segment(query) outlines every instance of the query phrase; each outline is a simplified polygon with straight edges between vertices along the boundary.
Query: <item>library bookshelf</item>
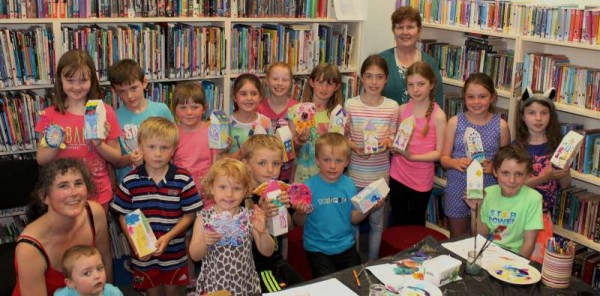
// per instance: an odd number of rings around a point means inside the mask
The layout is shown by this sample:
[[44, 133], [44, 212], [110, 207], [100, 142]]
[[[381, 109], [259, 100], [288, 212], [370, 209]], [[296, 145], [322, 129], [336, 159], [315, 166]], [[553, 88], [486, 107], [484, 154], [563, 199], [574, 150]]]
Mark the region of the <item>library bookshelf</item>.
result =
[[[243, 73], [254, 73], [262, 78], [270, 62], [287, 61], [292, 67], [295, 77], [306, 77], [317, 63], [326, 62], [336, 64], [344, 76], [356, 85], [356, 73], [360, 66], [360, 43], [362, 39], [362, 21], [338, 21], [332, 17], [309, 18], [305, 17], [265, 17], [259, 18], [217, 17], [132, 17], [52, 18], [20, 18], [0, 19], [0, 33], [5, 31], [0, 47], [9, 43], [12, 31], [38, 30], [39, 36], [52, 36], [51, 41], [45, 40], [40, 51], [46, 53], [37, 66], [40, 78], [16, 83], [0, 83], [0, 96], [18, 100], [17, 94], [26, 93], [34, 97], [31, 105], [27, 110], [33, 120], [24, 120], [23, 124], [33, 124], [38, 112], [48, 105], [53, 86], [53, 69], [64, 52], [74, 48], [86, 49], [92, 56], [96, 65], [101, 84], [107, 94], [106, 101], [118, 107], [119, 101], [111, 91], [107, 79], [107, 70], [111, 64], [122, 58], [132, 58], [140, 63], [149, 81], [148, 97], [153, 100], [162, 100], [172, 92], [172, 85], [178, 81], [193, 80], [202, 81], [209, 98], [209, 112], [215, 109], [222, 109], [228, 112], [233, 109], [231, 88], [236, 77]], [[34, 133], [16, 145], [9, 135], [0, 139], [0, 156], [17, 155], [36, 151]], [[354, 96], [359, 88], [355, 86], [347, 96]], [[0, 69], [0, 81], [4, 78]], [[0, 130], [11, 129], [3, 126]]]
[[[434, 1], [407, 1], [417, 9], [421, 8], [422, 15], [431, 14], [430, 20], [424, 17], [423, 28], [421, 34], [422, 40], [436, 40], [432, 42], [445, 43], [459, 48], [467, 38], [467, 34], [485, 36], [490, 39], [502, 41], [505, 50], [514, 56], [513, 63], [510, 67], [512, 76], [510, 80], [510, 85], [496, 88], [498, 96], [503, 98], [497, 101], [497, 106], [508, 109], [508, 122], [513, 136], [515, 128], [514, 122], [520, 101], [520, 96], [523, 87], [528, 86], [537, 89], [528, 81], [523, 81], [519, 72], [528, 70], [523, 68], [529, 54], [536, 53], [542, 55], [565, 55], [568, 59], [568, 65], [578, 69], [589, 69], [595, 71], [600, 69], [591, 69], [600, 66], [600, 45], [582, 42], [562, 41], [546, 38], [524, 34], [521, 30], [523, 25], [515, 25], [511, 27], [501, 29], [493, 28], [484, 28], [456, 20], [455, 25], [449, 25], [447, 20], [435, 19], [434, 12], [424, 12], [422, 2], [429, 3]], [[560, 98], [555, 104], [561, 122], [582, 123], [586, 130], [600, 128], [600, 108], [587, 106], [580, 101]], [[571, 170], [573, 184], [584, 188], [591, 192], [600, 193], [600, 178], [591, 174], [584, 174], [577, 170]], [[600, 251], [600, 244], [580, 234], [555, 225], [555, 233], [578, 242], [590, 248]], [[445, 91], [455, 92], [465, 84], [462, 80], [443, 77]], [[446, 187], [446, 180], [435, 176], [434, 183], [439, 186]], [[538, 85], [537, 90], [546, 89], [552, 84], [548, 83]], [[513, 5], [516, 11], [520, 9], [526, 9], [518, 4], [508, 4], [504, 3], [501, 5]], [[427, 226], [440, 231], [439, 226], [428, 222]], [[439, 17], [449, 17], [447, 12], [439, 12]], [[599, 102], [600, 93], [590, 99]], [[569, 85], [566, 81], [561, 86]], [[572, 8], [582, 10], [584, 8]]]

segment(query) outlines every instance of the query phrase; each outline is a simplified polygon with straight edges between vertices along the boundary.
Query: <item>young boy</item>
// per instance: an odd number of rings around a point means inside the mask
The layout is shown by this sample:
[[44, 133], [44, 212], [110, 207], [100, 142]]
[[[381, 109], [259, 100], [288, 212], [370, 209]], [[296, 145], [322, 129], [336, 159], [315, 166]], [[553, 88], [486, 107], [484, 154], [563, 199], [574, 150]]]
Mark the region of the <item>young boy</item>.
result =
[[170, 164], [171, 159], [178, 141], [178, 134], [176, 125], [163, 117], [150, 117], [141, 124], [138, 135], [138, 142], [144, 163], [126, 175], [119, 186], [114, 200], [111, 205], [112, 209], [120, 214], [120, 221], [123, 231], [127, 233], [124, 216], [134, 210], [139, 209], [144, 213], [157, 239], [156, 250], [153, 254], [140, 258], [132, 258], [134, 277], [134, 288], [141, 290], [146, 290], [146, 295], [179, 295], [178, 286], [186, 286], [189, 282], [186, 262], [187, 258], [185, 243], [185, 232], [195, 219], [195, 211], [200, 209], [202, 204], [193, 180], [189, 172]]
[[86, 245], [77, 245], [67, 250], [63, 256], [62, 261], [62, 269], [66, 278], [65, 281], [67, 287], [57, 290], [54, 295], [57, 296], [75, 296], [79, 295], [100, 296], [124, 296], [120, 290], [109, 283], [106, 283], [106, 275], [101, 256], [98, 250], [94, 247]]
[[[354, 209], [351, 199], [356, 193], [356, 187], [352, 179], [342, 173], [348, 164], [351, 150], [346, 138], [342, 135], [335, 133], [326, 133], [318, 138], [315, 145], [315, 155], [317, 164], [319, 168], [319, 174], [310, 178], [305, 182], [312, 192], [312, 204], [315, 210], [309, 215], [299, 212], [294, 213], [294, 222], [298, 225], [304, 225], [303, 236], [303, 244], [307, 254], [309, 264], [314, 278], [330, 274], [342, 269], [361, 264], [360, 256], [356, 250], [355, 233], [353, 225], [360, 223], [370, 212], [364, 214]], [[384, 203], [380, 202], [373, 209], [378, 208]]]
[[[261, 184], [279, 176], [283, 160], [283, 145], [278, 137], [271, 135], [254, 135], [247, 140], [241, 147], [241, 154], [242, 160], [250, 170], [252, 178], [252, 188], [255, 189]], [[263, 293], [270, 293], [278, 291], [287, 286], [294, 285], [303, 281], [303, 278], [287, 263], [282, 254], [282, 243], [285, 235], [281, 235], [273, 238], [275, 243], [275, 250], [270, 257], [263, 256], [253, 243], [253, 255], [256, 269], [261, 279], [261, 289]], [[259, 204], [265, 212], [267, 218], [275, 216], [278, 211], [277, 206], [262, 199], [255, 193], [252, 198], [255, 204]], [[284, 205], [289, 206], [289, 200], [286, 195], [282, 195], [279, 200]], [[291, 217], [287, 216], [291, 226]]]
[[164, 104], [147, 100], [144, 96], [144, 91], [148, 84], [147, 78], [145, 77], [142, 69], [136, 61], [129, 59], [123, 59], [109, 67], [109, 79], [112, 88], [124, 104], [116, 112], [122, 133], [120, 143], [122, 155], [121, 160], [116, 166], [117, 183], [120, 183], [124, 176], [128, 174], [133, 168], [133, 163], [141, 163], [141, 156], [137, 150], [138, 146], [138, 129], [140, 124], [146, 119], [152, 116], [158, 116], [163, 117], [173, 122], [173, 116], [168, 107]]
[[[531, 257], [538, 231], [543, 228], [542, 211], [542, 195], [534, 189], [524, 186], [526, 178], [532, 170], [531, 159], [525, 150], [516, 146], [508, 145], [499, 149], [492, 161], [492, 171], [499, 184], [485, 188], [485, 196], [480, 208], [480, 219], [477, 224], [477, 232], [487, 238], [488, 233], [497, 229], [505, 229], [498, 233], [501, 239], [496, 238], [494, 242], [501, 246], [521, 255], [526, 258]], [[477, 217], [473, 200], [468, 200], [472, 217]], [[474, 222], [471, 229], [475, 229]]]

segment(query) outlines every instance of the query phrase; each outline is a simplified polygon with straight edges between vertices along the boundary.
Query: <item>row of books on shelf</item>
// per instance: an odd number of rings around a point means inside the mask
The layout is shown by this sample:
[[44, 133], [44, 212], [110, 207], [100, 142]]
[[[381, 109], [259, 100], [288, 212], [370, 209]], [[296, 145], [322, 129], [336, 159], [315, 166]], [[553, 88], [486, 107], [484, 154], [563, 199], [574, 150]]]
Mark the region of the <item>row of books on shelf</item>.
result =
[[600, 44], [598, 29], [600, 25], [600, 6], [586, 6], [582, 8], [576, 3], [570, 4], [552, 3], [535, 4], [519, 2], [505, 1], [449, 0], [397, 0], [396, 6], [410, 6], [419, 9], [425, 22], [499, 32], [512, 35], [532, 36], [560, 41], [578, 42], [590, 44]]
[[492, 41], [487, 38], [482, 38], [467, 35], [464, 45], [452, 45], [445, 42], [439, 42], [433, 39], [427, 39], [421, 40], [421, 49], [435, 58], [439, 61], [440, 71], [443, 77], [462, 81], [466, 80], [471, 73], [478, 72], [482, 72], [488, 74], [493, 80], [497, 88], [502, 89], [511, 89], [512, 72], [514, 59], [514, 51], [504, 49], [502, 44], [496, 40]]
[[231, 2], [231, 17], [256, 17], [265, 18], [269, 17], [286, 18], [324, 18], [328, 17], [328, 12], [331, 8], [331, 0], [240, 0]]
[[556, 102], [577, 107], [600, 111], [600, 69], [574, 65], [570, 64], [568, 56], [560, 54], [529, 53], [524, 56], [523, 64], [516, 67], [522, 68], [522, 76], [521, 91], [530, 86], [533, 91], [541, 91], [553, 87], [557, 90], [557, 94], [555, 98]]
[[572, 272], [572, 276], [576, 277], [581, 279], [592, 288], [596, 290], [600, 289], [600, 253], [595, 250], [586, 248], [585, 246], [576, 243], [575, 252], [575, 256], [573, 261]]
[[[38, 94], [31, 92], [4, 92], [0, 94], [0, 152], [17, 152], [37, 149], [37, 136], [35, 132], [35, 126], [39, 117], [40, 112], [50, 105], [51, 101], [48, 96]], [[173, 92], [175, 85], [174, 83], [150, 83], [145, 92], [146, 97], [150, 100], [164, 103], [171, 107], [172, 105]], [[224, 109], [224, 102], [222, 86], [210, 81], [201, 81], [202, 85], [204, 89], [206, 97], [209, 112], [215, 109]], [[103, 100], [116, 109], [123, 104], [110, 87], [106, 86], [101, 89], [104, 95]]]
[[595, 242], [600, 242], [600, 216], [598, 216], [600, 200], [600, 194], [588, 191], [579, 187], [571, 186], [560, 191], [555, 200], [552, 213], [552, 221], [556, 226], [582, 235]]
[[206, 17], [229, 16], [229, 0], [90, 0], [0, 0], [0, 18], [82, 18], [105, 17]]
[[235, 24], [232, 31], [232, 49], [231, 68], [234, 73], [242, 73], [246, 72], [257, 73], [264, 73], [266, 69], [272, 62], [279, 61], [289, 62], [295, 72], [310, 72], [315, 65], [324, 62], [334, 64], [343, 69], [348, 68], [352, 59], [354, 37], [348, 34], [348, 24], [319, 25], [317, 32], [313, 31], [310, 25], [275, 25], [269, 24], [257, 25]]
[[322, 18], [327, 17], [331, 0], [241, 0], [235, 1], [225, 0], [83, 0], [0, 0], [0, 18], [80, 18], [103, 17], [237, 17], [299, 17]]
[[104, 28], [94, 25], [75, 28], [65, 27], [61, 30], [64, 52], [71, 49], [82, 49], [89, 52], [97, 68], [99, 78], [102, 82], [108, 80], [108, 69], [114, 62], [126, 58], [134, 59], [138, 62], [149, 79], [171, 79], [195, 77], [210, 75], [222, 75], [225, 68], [225, 37], [223, 28], [211, 26], [195, 26], [179, 23], [160, 23], [156, 24], [133, 25]]
[[0, 93], [0, 152], [17, 152], [23, 150], [37, 149], [37, 142], [34, 128], [40, 113], [38, 112], [50, 105], [50, 101], [47, 97], [27, 92], [20, 92], [16, 93]]
[[3, 28], [0, 29], [0, 88], [39, 84], [48, 84], [52, 83], [54, 75], [54, 40], [52, 32], [45, 28], [33, 27], [25, 30], [21, 29], [14, 30]]
[[26, 207], [15, 207], [17, 208], [3, 209], [0, 210], [0, 244], [14, 242], [18, 236], [22, 231], [27, 223], [27, 218], [25, 214], [26, 210]]

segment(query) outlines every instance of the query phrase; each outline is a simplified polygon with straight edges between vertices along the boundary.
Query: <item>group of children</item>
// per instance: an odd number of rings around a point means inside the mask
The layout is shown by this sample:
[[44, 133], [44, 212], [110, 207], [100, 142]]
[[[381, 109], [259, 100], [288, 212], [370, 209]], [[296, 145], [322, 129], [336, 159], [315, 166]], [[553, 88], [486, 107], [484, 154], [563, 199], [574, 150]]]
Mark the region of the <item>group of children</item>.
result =
[[[233, 84], [234, 113], [230, 116], [230, 140], [228, 149], [217, 150], [208, 148], [208, 123], [203, 120], [207, 106], [202, 86], [197, 82], [184, 82], [176, 85], [173, 100], [174, 119], [165, 104], [151, 102], [143, 97], [147, 81], [138, 63], [123, 59], [110, 68], [110, 83], [124, 104], [115, 112], [107, 105], [107, 140], [84, 141], [83, 120], [86, 100], [99, 98], [100, 92], [94, 64], [86, 52], [74, 49], [63, 55], [58, 64], [54, 103], [40, 118], [35, 130], [43, 135], [49, 125], [58, 124], [64, 129], [66, 149], [45, 146], [38, 149], [37, 160], [42, 165], [58, 157], [84, 157], [98, 188], [96, 200], [119, 215], [121, 225], [125, 231], [124, 215], [139, 208], [146, 216], [157, 238], [157, 252], [144, 257], [133, 256], [134, 287], [146, 291], [148, 295], [177, 295], [178, 287], [195, 281], [197, 294], [226, 289], [235, 295], [275, 291], [303, 280], [286, 261], [285, 239], [273, 237], [266, 231], [266, 220], [278, 212], [276, 205], [253, 193], [258, 186], [273, 179], [306, 184], [312, 192], [312, 212], [304, 206], [290, 206], [290, 199], [284, 191], [277, 200], [288, 209], [289, 220], [304, 227], [303, 242], [314, 278], [359, 264], [354, 226], [368, 216], [370, 221], [369, 260], [377, 260], [385, 213], [384, 199], [365, 214], [352, 207], [351, 197], [374, 181], [383, 178], [390, 183], [391, 225], [425, 224], [425, 213], [433, 185], [434, 163], [439, 160], [448, 173], [445, 208], [452, 237], [469, 233], [469, 217], [479, 217], [473, 209], [481, 208], [478, 232], [485, 234], [499, 224], [507, 226], [507, 243], [500, 244], [529, 257], [539, 229], [543, 229], [542, 214], [550, 211], [557, 189], [570, 183], [569, 170], [554, 170], [549, 163], [550, 155], [561, 140], [553, 101], [533, 97], [522, 102], [516, 124], [516, 139], [511, 147], [509, 125], [493, 111], [497, 96], [492, 79], [485, 74], [475, 73], [468, 78], [463, 89], [465, 111], [449, 119], [434, 99], [436, 81], [433, 69], [427, 63], [417, 62], [407, 69], [406, 84], [411, 101], [402, 105], [381, 95], [389, 75], [387, 64], [379, 55], [370, 55], [359, 70], [364, 93], [343, 103], [341, 89], [341, 74], [336, 66], [320, 63], [311, 73], [301, 101], [315, 104], [315, 124], [309, 127], [294, 126], [302, 105], [291, 98], [292, 70], [286, 63], [274, 63], [268, 69], [266, 77], [268, 96], [264, 94], [261, 80], [253, 74], [241, 74]], [[463, 138], [468, 126], [479, 132], [484, 143], [485, 159], [482, 163], [488, 193], [482, 205], [464, 201], [467, 168], [472, 160], [466, 154]], [[401, 151], [392, 146], [400, 122], [413, 115], [415, 124], [408, 147]], [[240, 229], [229, 244], [214, 228], [213, 220], [229, 214]], [[328, 131], [331, 112], [339, 104], [349, 113], [344, 135]], [[285, 125], [291, 129], [296, 158], [284, 163], [283, 142], [273, 133]], [[378, 146], [375, 153], [365, 153], [363, 135], [367, 121], [376, 127]], [[113, 197], [108, 163], [117, 168], [117, 190]], [[195, 261], [203, 261], [197, 281], [188, 255]], [[541, 195], [523, 185], [543, 190], [543, 208]], [[533, 172], [528, 153], [533, 155]]]

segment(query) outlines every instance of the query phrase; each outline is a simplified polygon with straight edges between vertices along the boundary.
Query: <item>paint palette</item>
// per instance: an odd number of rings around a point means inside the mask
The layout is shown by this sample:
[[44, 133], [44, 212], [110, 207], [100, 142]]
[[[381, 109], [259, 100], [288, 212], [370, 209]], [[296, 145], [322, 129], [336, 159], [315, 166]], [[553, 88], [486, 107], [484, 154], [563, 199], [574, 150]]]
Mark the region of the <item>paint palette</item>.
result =
[[498, 264], [491, 266], [488, 270], [489, 274], [494, 277], [505, 282], [518, 285], [527, 285], [537, 283], [541, 279], [541, 275], [539, 271], [533, 267], [529, 265], [522, 265], [511, 263], [504, 263], [502, 264]]

